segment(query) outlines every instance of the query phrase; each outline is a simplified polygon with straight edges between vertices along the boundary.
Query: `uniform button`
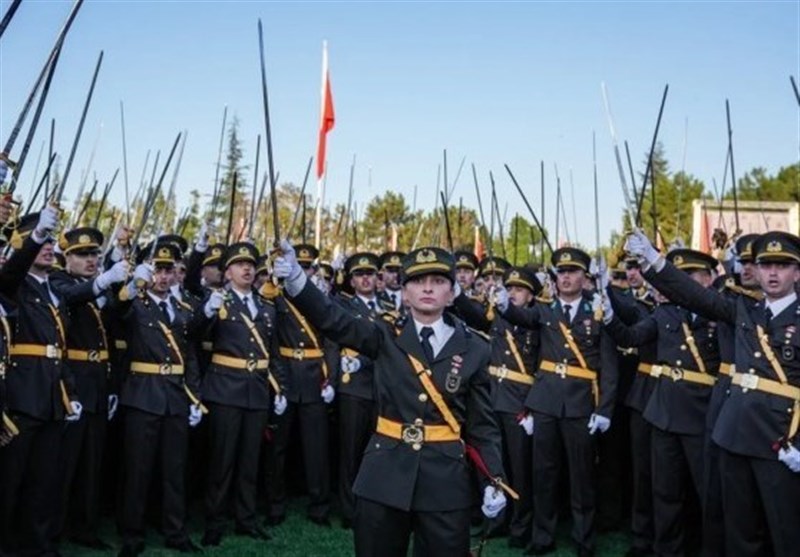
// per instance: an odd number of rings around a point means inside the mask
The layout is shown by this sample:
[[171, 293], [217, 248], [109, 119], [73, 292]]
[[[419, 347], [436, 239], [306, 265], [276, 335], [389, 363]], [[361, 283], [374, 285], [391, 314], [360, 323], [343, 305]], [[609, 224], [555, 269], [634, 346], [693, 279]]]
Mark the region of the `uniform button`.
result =
[[302, 347], [300, 348], [304, 347], [304, 342], [299, 342], [299, 347]]
[[510, 355], [510, 351], [508, 350], [506, 350], [505, 353], [505, 355]]
[[687, 347], [685, 344], [682, 344], [680, 347], [681, 350], [684, 351], [688, 348]]
[[305, 329], [303, 328], [301, 328], [300, 331], [301, 332], [305, 333]]
[[676, 366], [680, 367], [682, 365], [682, 361], [681, 360], [677, 360], [676, 362]]
[[250, 337], [249, 341], [251, 342], [255, 342], [255, 339], [251, 337]]
[[412, 446], [413, 450], [417, 451], [421, 450], [421, 446], [423, 446], [419, 443], [414, 443]]
[[564, 344], [564, 348], [567, 349], [569, 348], [569, 344]]
[[748, 373], [753, 374], [755, 373], [755, 369], [753, 368], [749, 368], [748, 371]]
[[376, 449], [379, 449], [380, 447], [380, 443], [376, 443], [375, 446]]
[[762, 352], [757, 351], [753, 353], [755, 358], [760, 358], [762, 354], [760, 353]]
[[420, 402], [427, 402], [428, 398], [427, 394], [423, 393], [419, 394], [418, 398]]
[[423, 424], [423, 420], [420, 418], [418, 418], [414, 420], [414, 425], [417, 426], [422, 426]]

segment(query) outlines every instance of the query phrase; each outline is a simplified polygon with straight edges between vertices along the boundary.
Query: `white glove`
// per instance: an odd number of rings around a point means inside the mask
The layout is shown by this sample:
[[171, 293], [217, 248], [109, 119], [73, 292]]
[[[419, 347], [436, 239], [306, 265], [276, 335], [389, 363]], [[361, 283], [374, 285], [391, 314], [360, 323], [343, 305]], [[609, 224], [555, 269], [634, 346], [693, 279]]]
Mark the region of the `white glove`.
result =
[[220, 290], [214, 290], [210, 295], [204, 307], [204, 312], [207, 318], [211, 318], [216, 313], [220, 310], [224, 303], [225, 297], [224, 293]]
[[327, 385], [321, 390], [321, 395], [323, 400], [326, 404], [330, 404], [334, 399], [335, 395], [335, 391], [331, 385]]
[[346, 259], [345, 255], [340, 253], [334, 259], [331, 264], [332, 268], [337, 271], [343, 268], [345, 263]]
[[59, 213], [55, 207], [48, 205], [40, 213], [38, 222], [34, 231], [35, 239], [42, 243], [56, 227], [58, 223]]
[[481, 510], [486, 517], [492, 519], [498, 516], [505, 507], [507, 503], [505, 496], [502, 491], [492, 486], [487, 486], [484, 491], [483, 503]]
[[297, 295], [304, 288], [307, 279], [304, 271], [297, 261], [294, 249], [288, 241], [284, 240], [280, 244], [281, 254], [275, 260], [273, 266], [273, 274], [280, 279], [285, 279], [284, 286], [287, 293], [291, 296]]
[[606, 432], [609, 428], [611, 423], [610, 419], [598, 414], [593, 413], [590, 418], [588, 423], [588, 427], [590, 435], [594, 435], [598, 430], [602, 433]]
[[276, 415], [280, 416], [286, 411], [288, 403], [286, 397], [282, 395], [275, 395], [274, 399], [273, 404], [274, 405], [273, 410]]
[[138, 264], [135, 269], [133, 276], [134, 282], [142, 281], [148, 284], [152, 281], [153, 273], [153, 267], [149, 264]]
[[189, 416], [188, 418], [190, 427], [195, 427], [201, 422], [202, 418], [202, 412], [199, 406], [200, 405], [190, 404], [189, 409]]
[[800, 451], [790, 444], [787, 448], [781, 448], [778, 453], [778, 459], [788, 467], [792, 471], [796, 473], [800, 471]]
[[341, 368], [344, 373], [355, 373], [359, 371], [361, 367], [361, 362], [359, 358], [345, 355], [341, 357]]
[[114, 394], [108, 395], [108, 420], [111, 421], [114, 417], [116, 413], [118, 406], [118, 396]]
[[534, 420], [532, 414], [527, 414], [517, 422], [525, 431], [528, 436], [533, 435], [534, 431]]
[[194, 250], [203, 253], [208, 249], [209, 231], [209, 226], [207, 222], [203, 221], [195, 239], [195, 243]]
[[606, 296], [602, 296], [603, 320], [603, 324], [609, 324], [613, 319], [614, 313], [610, 298], [607, 294]]
[[654, 265], [660, 256], [659, 252], [655, 249], [650, 241], [644, 233], [639, 228], [635, 228], [629, 235], [626, 244], [626, 251], [637, 258], [641, 258], [649, 264]]
[[5, 160], [0, 160], [0, 185], [4, 183], [8, 173], [8, 166]]
[[737, 257], [736, 250], [736, 246], [735, 242], [731, 242], [729, 246], [725, 249], [723, 257], [723, 262], [729, 262], [735, 260]]
[[69, 422], [76, 422], [80, 420], [82, 413], [82, 406], [80, 402], [76, 401], [71, 401], [70, 405], [72, 412], [65, 417], [65, 420]]
[[505, 313], [507, 311], [509, 304], [509, 296], [507, 291], [504, 286], [500, 285], [494, 288], [494, 297], [495, 305], [501, 313]]
[[129, 263], [125, 259], [114, 264], [110, 269], [99, 275], [95, 281], [95, 285], [98, 291], [102, 291], [108, 289], [112, 284], [124, 282], [127, 279], [130, 267]]

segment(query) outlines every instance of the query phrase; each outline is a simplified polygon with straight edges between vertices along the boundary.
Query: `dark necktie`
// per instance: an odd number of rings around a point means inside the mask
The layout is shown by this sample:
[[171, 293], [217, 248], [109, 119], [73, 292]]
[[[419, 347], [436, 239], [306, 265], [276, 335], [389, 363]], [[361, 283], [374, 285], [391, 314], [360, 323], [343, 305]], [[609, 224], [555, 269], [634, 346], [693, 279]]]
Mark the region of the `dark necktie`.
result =
[[393, 305], [396, 309], [397, 305], [397, 301], [396, 294], [392, 293], [390, 295], [392, 302]]
[[430, 337], [435, 333], [431, 327], [426, 326], [421, 328], [420, 332], [422, 348], [429, 363], [434, 361], [434, 357], [433, 348], [430, 342]]
[[567, 304], [563, 306], [563, 312], [566, 320], [568, 324], [571, 324], [571, 315], [570, 317], [571, 305]]
[[373, 300], [369, 300], [367, 303], [368, 307], [371, 312], [374, 312], [376, 308], [375, 302]]
[[166, 321], [169, 325], [171, 322], [171, 320], [167, 305], [168, 304], [164, 301], [158, 303], [159, 306], [161, 310], [164, 315]]
[[769, 326], [772, 318], [773, 318], [773, 313], [770, 307], [767, 307], [764, 312], [766, 325]]
[[251, 318], [254, 318], [255, 316], [251, 308], [249, 296], [245, 296], [242, 300], [247, 309], [249, 314]]

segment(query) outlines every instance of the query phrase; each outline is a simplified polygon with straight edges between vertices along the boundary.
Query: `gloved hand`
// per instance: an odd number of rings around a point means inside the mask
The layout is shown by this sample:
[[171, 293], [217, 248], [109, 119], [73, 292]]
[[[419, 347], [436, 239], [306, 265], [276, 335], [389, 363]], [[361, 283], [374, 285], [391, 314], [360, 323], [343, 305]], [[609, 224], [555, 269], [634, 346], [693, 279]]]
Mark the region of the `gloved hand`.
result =
[[202, 412], [199, 406], [200, 405], [190, 404], [189, 409], [189, 416], [188, 418], [190, 427], [195, 427], [201, 422], [202, 418]]
[[112, 394], [108, 396], [108, 412], [107, 410], [108, 421], [111, 421], [114, 417], [118, 408], [118, 395]]
[[275, 395], [273, 403], [273, 410], [276, 415], [280, 416], [286, 411], [288, 403], [286, 397], [282, 395]]
[[518, 420], [518, 424], [523, 428], [528, 436], [533, 435], [534, 431], [534, 419], [531, 414], [527, 414]]
[[355, 373], [359, 371], [361, 367], [361, 362], [359, 358], [345, 355], [341, 357], [341, 368], [344, 373]]
[[211, 293], [204, 307], [204, 312], [206, 317], [210, 318], [220, 310], [224, 303], [225, 298], [225, 294], [220, 290], [215, 290], [211, 292]]
[[347, 258], [344, 254], [340, 253], [334, 258], [331, 264], [332, 268], [336, 271], [344, 268], [344, 264]]
[[34, 238], [39, 243], [43, 243], [49, 235], [56, 227], [58, 223], [59, 213], [58, 209], [52, 206], [48, 205], [40, 213], [38, 222], [34, 230]]
[[330, 404], [334, 400], [335, 392], [332, 386], [328, 384], [322, 389], [321, 394], [323, 400], [326, 404]]
[[602, 296], [603, 320], [603, 324], [609, 324], [613, 319], [614, 313], [610, 298], [607, 294], [606, 296]]
[[504, 313], [507, 311], [509, 304], [509, 296], [507, 291], [504, 286], [500, 285], [495, 287], [493, 294], [494, 296], [495, 305], [500, 312], [500, 313]]
[[507, 503], [505, 496], [502, 490], [498, 489], [493, 486], [487, 486], [484, 491], [483, 504], [481, 508], [482, 512], [487, 518], [492, 519], [498, 516], [505, 507]]
[[781, 448], [778, 453], [778, 459], [788, 467], [792, 471], [796, 473], [800, 471], [800, 451], [790, 444], [787, 448]]
[[598, 414], [593, 413], [590, 418], [588, 423], [588, 427], [590, 435], [594, 435], [598, 430], [602, 433], [606, 432], [609, 428], [611, 424], [610, 419]]
[[725, 250], [723, 256], [723, 262], [731, 262], [737, 258], [736, 247], [735, 242], [731, 242]]
[[304, 276], [303, 270], [297, 261], [295, 251], [292, 245], [287, 240], [282, 240], [280, 244], [281, 254], [276, 257], [273, 266], [273, 273], [280, 279], [284, 279], [290, 281], [296, 281], [300, 276]]
[[111, 268], [100, 275], [95, 280], [95, 285], [98, 291], [102, 291], [108, 289], [112, 284], [124, 282], [127, 279], [130, 267], [128, 261], [123, 260], [114, 264]]
[[8, 169], [9, 169], [8, 165], [5, 160], [0, 160], [0, 185], [4, 184], [7, 176], [8, 174]]
[[69, 422], [76, 422], [80, 420], [82, 413], [82, 406], [80, 402], [76, 401], [70, 401], [70, 405], [72, 412], [65, 417], [65, 420]]
[[154, 269], [153, 269], [152, 265], [144, 263], [136, 266], [133, 276], [134, 282], [143, 282], [148, 284], [152, 281]]
[[209, 233], [209, 225], [207, 221], [203, 221], [197, 234], [195, 241], [194, 250], [198, 252], [203, 253], [208, 249]]
[[650, 241], [644, 233], [639, 228], [635, 228], [629, 235], [626, 244], [626, 251], [636, 257], [642, 259], [650, 265], [654, 265], [660, 256], [659, 252], [655, 249]]

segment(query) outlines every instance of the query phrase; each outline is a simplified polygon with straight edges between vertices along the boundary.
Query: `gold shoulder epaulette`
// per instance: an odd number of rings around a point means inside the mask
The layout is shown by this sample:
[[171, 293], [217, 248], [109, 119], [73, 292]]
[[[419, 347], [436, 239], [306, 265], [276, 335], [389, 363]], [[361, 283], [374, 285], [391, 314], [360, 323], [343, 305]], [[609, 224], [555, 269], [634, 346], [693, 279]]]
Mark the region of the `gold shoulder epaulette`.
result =
[[193, 311], [193, 307], [189, 304], [183, 301], [184, 300], [178, 300], [176, 297], [176, 300], [180, 306], [189, 311]]
[[547, 295], [539, 295], [541, 296], [536, 296], [535, 299], [538, 302], [543, 303], [548, 305], [553, 302], [553, 298], [551, 296]]
[[281, 288], [268, 280], [262, 286], [259, 290], [259, 294], [264, 298], [268, 300], [272, 300], [281, 294]]
[[487, 342], [491, 342], [491, 336], [488, 334], [482, 331], [469, 327], [467, 327], [468, 331], [477, 335]]
[[748, 297], [757, 301], [763, 300], [763, 292], [759, 290], [753, 290], [737, 285], [732, 278], [725, 282], [725, 287], [732, 292], [741, 295]]

